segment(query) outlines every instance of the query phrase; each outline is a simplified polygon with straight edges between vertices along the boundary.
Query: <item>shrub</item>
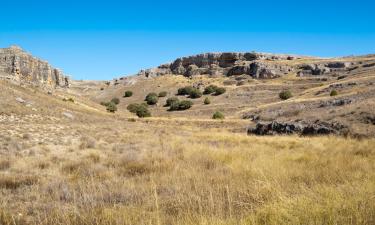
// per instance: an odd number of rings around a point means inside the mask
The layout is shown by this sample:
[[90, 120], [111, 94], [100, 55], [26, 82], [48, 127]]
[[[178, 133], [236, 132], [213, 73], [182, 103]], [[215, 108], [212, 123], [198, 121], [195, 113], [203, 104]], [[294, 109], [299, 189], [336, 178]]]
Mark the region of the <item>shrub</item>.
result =
[[170, 106], [173, 104], [171, 103], [178, 102], [179, 102], [179, 99], [176, 97], [171, 97], [166, 100], [166, 105], [164, 106]]
[[206, 87], [203, 93], [204, 95], [205, 93], [205, 95], [214, 93], [215, 91], [218, 87], [214, 85], [210, 85]]
[[145, 103], [140, 104], [136, 103], [132, 103], [127, 106], [127, 110], [132, 113], [136, 113], [136, 112], [139, 107], [143, 107], [142, 106], [147, 108], [148, 105]]
[[223, 113], [219, 111], [217, 111], [213, 114], [212, 119], [224, 119], [225, 117]]
[[167, 92], [165, 91], [163, 91], [159, 93], [158, 96], [159, 97], [166, 97], [167, 96]]
[[141, 118], [144, 117], [150, 117], [151, 115], [150, 111], [148, 109], [145, 105], [139, 105], [136, 110], [136, 115]]
[[190, 90], [189, 97], [193, 99], [198, 98], [200, 98], [202, 96], [202, 92], [198, 89], [197, 88], [193, 88]]
[[191, 92], [194, 88], [190, 86], [186, 86], [186, 87], [179, 88], [178, 91], [177, 95], [190, 95]]
[[145, 101], [146, 101], [148, 105], [153, 105], [157, 103], [158, 101], [158, 95], [155, 93], [150, 93], [146, 96]]
[[124, 96], [125, 97], [131, 97], [133, 94], [133, 92], [131, 91], [125, 91]]
[[63, 98], [63, 101], [67, 101], [75, 103], [74, 102], [76, 101], [71, 97], [67, 98]]
[[338, 94], [339, 93], [335, 90], [333, 90], [330, 92], [330, 96], [337, 96]]
[[215, 95], [217, 96], [223, 94], [226, 92], [226, 89], [222, 87], [217, 87], [215, 90], [214, 96]]
[[279, 98], [283, 100], [286, 100], [292, 97], [292, 93], [288, 90], [284, 91], [283, 91], [279, 93]]
[[106, 106], [106, 110], [109, 112], [115, 113], [113, 112], [117, 111], [117, 107], [115, 103], [111, 101], [112, 102], [109, 102]]
[[207, 105], [211, 103], [210, 99], [207, 97], [206, 97], [204, 101], [204, 105], [205, 103]]
[[101, 102], [100, 104], [103, 106], [107, 106], [109, 103], [110, 102]]
[[170, 105], [170, 109], [168, 110], [172, 111], [181, 110], [185, 110], [190, 109], [193, 104], [194, 103], [188, 100], [185, 100], [181, 101], [174, 102]]
[[118, 105], [120, 102], [119, 98], [115, 97], [113, 98], [112, 98], [111, 102], [115, 103], [114, 104]]

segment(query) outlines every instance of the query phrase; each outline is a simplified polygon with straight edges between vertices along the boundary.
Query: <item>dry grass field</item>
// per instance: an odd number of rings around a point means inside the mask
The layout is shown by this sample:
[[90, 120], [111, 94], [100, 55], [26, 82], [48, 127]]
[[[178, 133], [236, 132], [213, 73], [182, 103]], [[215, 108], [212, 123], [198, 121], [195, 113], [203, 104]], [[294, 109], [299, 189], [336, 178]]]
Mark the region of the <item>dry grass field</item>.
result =
[[[1, 102], [2, 111], [0, 118], [0, 224], [9, 225], [38, 224], [66, 224], [71, 225], [112, 224], [263, 224], [267, 225], [290, 224], [375, 224], [375, 139], [354, 139], [330, 136], [320, 137], [305, 137], [289, 136], [265, 137], [247, 136], [245, 130], [250, 121], [230, 119], [216, 121], [208, 119], [174, 118], [155, 118], [141, 119], [129, 118], [128, 112], [112, 114], [106, 113], [102, 107], [77, 96], [75, 103], [62, 101], [58, 92], [51, 96], [32, 89], [15, 86], [2, 82], [4, 97]], [[31, 102], [29, 107], [14, 101], [19, 95], [27, 101]], [[75, 117], [67, 119], [61, 112], [69, 112]]]
[[[127, 224], [184, 225], [222, 225], [226, 224], [275, 225], [375, 225], [375, 128], [373, 120], [375, 103], [375, 69], [362, 67], [354, 72], [349, 71], [343, 79], [334, 76], [318, 77], [296, 77], [295, 73], [271, 80], [259, 80], [248, 78], [240, 85], [233, 84], [234, 78], [197, 76], [190, 79], [180, 76], [168, 75], [149, 79], [132, 77], [121, 80], [117, 85], [94, 81], [73, 81], [70, 89], [58, 88], [49, 93], [37, 88], [0, 80], [0, 225], [123, 225]], [[324, 136], [316, 137], [282, 136], [259, 137], [246, 134], [247, 126], [256, 124], [244, 115], [255, 114], [263, 121], [312, 120], [323, 119], [329, 122], [342, 122], [358, 135], [354, 137]], [[189, 110], [170, 112], [163, 106], [167, 97], [175, 96], [177, 88], [198, 83], [205, 85], [214, 84], [227, 88], [225, 94], [218, 96], [209, 96], [212, 104], [207, 105], [202, 102], [206, 96], [196, 99], [190, 99], [194, 104]], [[158, 104], [149, 107], [153, 117], [139, 118], [125, 109], [129, 104], [142, 102], [148, 93], [166, 91], [168, 96], [159, 98]], [[117, 113], [110, 113], [98, 102], [107, 101], [114, 97], [120, 98]], [[293, 97], [284, 101], [277, 96], [283, 90], [292, 90]], [[212, 113], [219, 110], [225, 114], [224, 120], [212, 120]], [[334, 105], [329, 102], [350, 99], [350, 104]], [[122, 97], [127, 89], [135, 94], [127, 99]], [[332, 89], [337, 89], [339, 96], [329, 96]], [[327, 108], [319, 105], [328, 102]]]
[[[221, 124], [207, 128], [187, 125], [140, 119], [68, 124], [62, 121], [34, 121], [33, 126], [25, 126], [22, 132], [15, 132], [11, 138], [5, 138], [11, 124], [1, 125], [1, 141], [5, 150], [1, 151], [0, 172], [0, 224], [155, 224], [347, 224], [375, 224], [375, 139], [356, 140], [330, 136], [305, 138], [291, 136], [287, 137], [258, 137], [226, 131]], [[45, 127], [54, 127], [55, 131], [45, 132]], [[48, 141], [39, 140], [42, 134]]]

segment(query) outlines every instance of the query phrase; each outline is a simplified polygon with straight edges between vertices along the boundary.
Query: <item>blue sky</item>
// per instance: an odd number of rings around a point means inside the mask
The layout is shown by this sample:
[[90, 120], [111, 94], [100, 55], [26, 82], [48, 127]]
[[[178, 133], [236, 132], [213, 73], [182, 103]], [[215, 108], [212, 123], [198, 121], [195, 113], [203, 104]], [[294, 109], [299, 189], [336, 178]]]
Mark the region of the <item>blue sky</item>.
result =
[[281, 1], [272, 0], [264, 1], [217, 1], [210, 0], [172, 1], [117, 1], [113, 0], [101, 1], [26, 1], [20, 0], [15, 3], [8, 1], [1, 3], [0, 24], [0, 47], [6, 47], [13, 44], [19, 45], [36, 56], [49, 61], [54, 66], [62, 69], [76, 79], [93, 79], [102, 80], [135, 73], [142, 68], [147, 68], [171, 61], [177, 57], [206, 52], [235, 51], [255, 51], [325, 56], [336, 56], [375, 53], [375, 2], [368, 0], [346, 1], [348, 0], [304, 1], [289, 0]]

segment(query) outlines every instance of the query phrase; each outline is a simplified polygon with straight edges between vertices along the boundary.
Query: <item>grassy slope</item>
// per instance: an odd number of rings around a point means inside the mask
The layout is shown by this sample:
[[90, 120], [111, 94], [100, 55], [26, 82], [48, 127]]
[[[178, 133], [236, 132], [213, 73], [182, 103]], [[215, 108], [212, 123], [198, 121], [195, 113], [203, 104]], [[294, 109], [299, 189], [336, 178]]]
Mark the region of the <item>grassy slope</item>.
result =
[[[139, 84], [131, 87], [136, 91], [133, 99], [122, 99], [119, 112], [114, 115], [106, 113], [103, 107], [82, 97], [75, 97], [75, 103], [63, 102], [64, 92], [57, 92], [51, 96], [33, 89], [18, 87], [1, 82], [0, 111], [0, 224], [197, 224], [375, 224], [375, 139], [348, 139], [337, 137], [258, 137], [245, 135], [245, 129], [249, 122], [234, 115], [223, 121], [213, 121], [208, 118], [209, 113], [197, 114], [204, 106], [196, 104], [187, 114], [172, 114], [169, 119], [161, 106], [152, 109], [155, 115], [163, 115], [156, 118], [128, 120], [129, 113], [122, 109], [131, 101], [138, 101], [153, 88], [175, 90], [176, 80], [169, 80], [168, 86], [157, 78], [152, 85]], [[219, 105], [231, 104], [232, 100], [225, 97], [237, 89], [253, 90], [258, 87], [257, 93], [264, 93], [266, 87], [271, 89], [270, 93], [277, 93], [281, 87], [296, 78], [286, 77], [266, 83], [262, 81], [243, 87], [228, 87], [228, 94], [217, 98], [209, 108], [213, 110]], [[293, 101], [322, 97], [313, 94], [323, 88], [316, 84], [311, 84], [312, 90], [296, 89], [297, 96]], [[34, 103], [31, 108], [15, 101], [16, 96]], [[61, 113], [67, 111], [74, 115], [74, 119], [65, 118]], [[176, 86], [182, 86], [193, 81], [181, 79]], [[117, 96], [122, 94], [126, 86], [115, 89]], [[247, 109], [256, 99], [252, 98], [241, 109]], [[107, 96], [100, 96], [105, 99], [113, 97], [112, 93]]]

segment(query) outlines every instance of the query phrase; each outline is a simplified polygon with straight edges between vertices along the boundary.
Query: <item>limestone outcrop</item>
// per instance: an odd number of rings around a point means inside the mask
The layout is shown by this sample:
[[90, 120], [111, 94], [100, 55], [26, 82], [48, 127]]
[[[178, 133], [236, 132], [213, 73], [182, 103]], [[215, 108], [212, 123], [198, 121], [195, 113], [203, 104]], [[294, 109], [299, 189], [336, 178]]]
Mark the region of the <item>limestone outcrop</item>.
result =
[[198, 75], [224, 76], [249, 75], [255, 78], [274, 78], [285, 74], [293, 70], [291, 67], [278, 64], [277, 61], [284, 60], [292, 60], [296, 59], [296, 56], [271, 54], [250, 52], [246, 53], [240, 53], [229, 52], [225, 53], [208, 53], [185, 57], [179, 58], [171, 63], [162, 65], [156, 68], [140, 71], [137, 75], [149, 77], [159, 76], [168, 74], [183, 75], [187, 77]]
[[54, 68], [47, 62], [39, 59], [24, 51], [18, 46], [12, 46], [8, 48], [0, 48], [0, 76], [4, 78], [10, 79], [22, 83], [28, 83], [38, 85], [43, 85], [51, 87], [69, 87], [69, 77], [65, 76], [59, 69]]

